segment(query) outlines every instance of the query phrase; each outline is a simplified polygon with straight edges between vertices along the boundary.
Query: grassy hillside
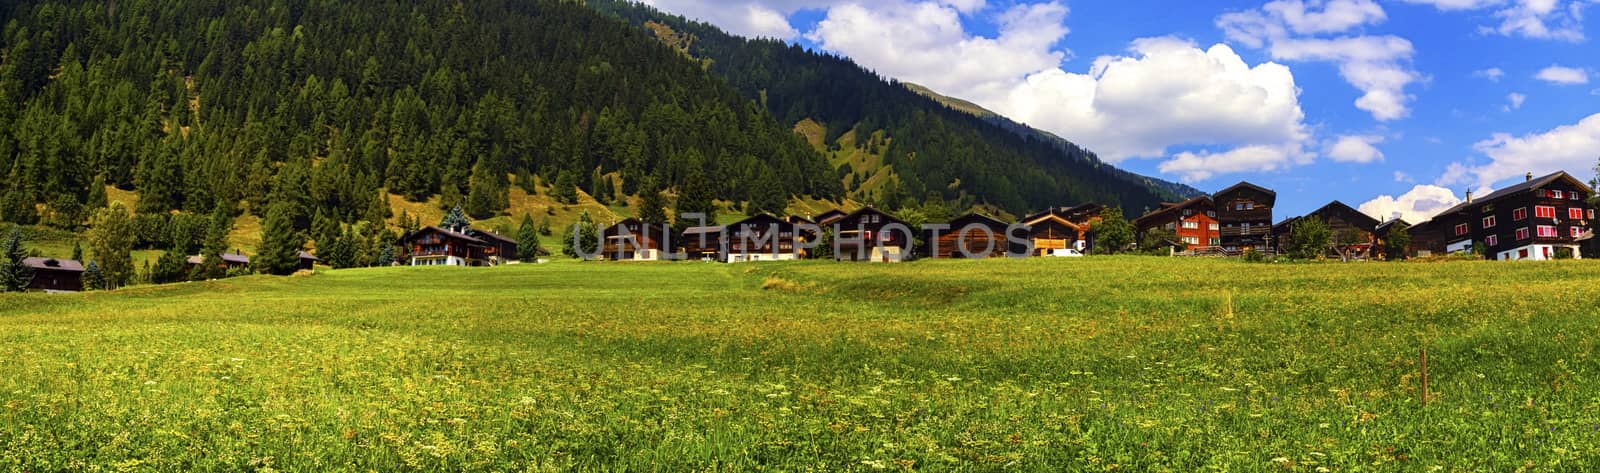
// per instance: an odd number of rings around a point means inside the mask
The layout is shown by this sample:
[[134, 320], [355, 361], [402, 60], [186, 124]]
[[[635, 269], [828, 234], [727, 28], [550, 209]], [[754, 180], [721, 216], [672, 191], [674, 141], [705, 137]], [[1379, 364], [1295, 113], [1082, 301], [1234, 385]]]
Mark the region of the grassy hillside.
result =
[[[0, 296], [0, 470], [127, 469], [436, 470], [847, 470], [898, 469], [1158, 471], [1495, 471], [1580, 469], [1600, 455], [1600, 360], [1596, 360], [1600, 265], [1595, 262], [1265, 265], [1228, 261], [1119, 257], [851, 265], [810, 262], [766, 265], [561, 263], [490, 268], [395, 268], [325, 272], [306, 277], [256, 277], [67, 296], [33, 294]], [[1429, 350], [1434, 396], [1426, 409], [1419, 405], [1417, 353]]]

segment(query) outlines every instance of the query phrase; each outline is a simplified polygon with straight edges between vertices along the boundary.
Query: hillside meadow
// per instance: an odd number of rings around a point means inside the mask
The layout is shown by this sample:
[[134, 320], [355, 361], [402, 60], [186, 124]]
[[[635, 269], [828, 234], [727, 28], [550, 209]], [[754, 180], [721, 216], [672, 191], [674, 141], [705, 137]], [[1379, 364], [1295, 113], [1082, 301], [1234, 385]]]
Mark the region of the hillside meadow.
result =
[[[920, 262], [896, 265], [802, 262], [742, 265], [559, 263], [488, 268], [395, 268], [331, 271], [300, 277], [256, 277], [75, 295], [0, 296], [0, 470], [319, 471], [557, 470], [1368, 471], [1576, 471], [1600, 466], [1599, 262], [1254, 264], [1232, 261], [1130, 257], [1098, 258]], [[1425, 409], [1418, 398], [1420, 349], [1428, 350], [1432, 395]]]

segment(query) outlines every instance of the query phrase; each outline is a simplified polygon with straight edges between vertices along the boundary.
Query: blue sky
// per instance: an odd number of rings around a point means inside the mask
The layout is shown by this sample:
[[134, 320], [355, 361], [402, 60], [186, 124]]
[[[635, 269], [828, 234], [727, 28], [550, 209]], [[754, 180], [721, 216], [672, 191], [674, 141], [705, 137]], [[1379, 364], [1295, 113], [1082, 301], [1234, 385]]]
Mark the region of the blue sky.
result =
[[1563, 169], [1587, 181], [1600, 155], [1600, 49], [1588, 35], [1600, 33], [1600, 0], [1345, 0], [1203, 1], [848, 0], [649, 0], [659, 8], [714, 23], [737, 34], [778, 37], [812, 48], [849, 56], [870, 69], [965, 99], [1087, 146], [1118, 166], [1213, 191], [1243, 179], [1277, 189], [1281, 216], [1298, 215], [1336, 198], [1381, 218], [1399, 214], [1416, 222], [1453, 203], [1466, 192], [1505, 185], [1530, 172], [1541, 174]]

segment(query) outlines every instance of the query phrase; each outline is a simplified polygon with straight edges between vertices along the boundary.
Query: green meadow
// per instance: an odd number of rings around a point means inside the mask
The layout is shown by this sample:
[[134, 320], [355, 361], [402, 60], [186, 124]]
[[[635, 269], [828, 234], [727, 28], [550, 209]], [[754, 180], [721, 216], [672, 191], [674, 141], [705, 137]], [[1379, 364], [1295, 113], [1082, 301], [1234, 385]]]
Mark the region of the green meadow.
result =
[[[258, 277], [74, 295], [0, 296], [0, 471], [441, 471], [687, 471], [996, 470], [1051, 471], [1593, 471], [1600, 466], [1600, 263], [1583, 261], [1318, 264], [1253, 264], [1236, 261], [1131, 257], [921, 262], [893, 265], [804, 262], [727, 265], [704, 263], [558, 263], [490, 268], [394, 268], [330, 271], [302, 277]], [[1431, 395], [1422, 406], [1419, 350], [1428, 350]]]

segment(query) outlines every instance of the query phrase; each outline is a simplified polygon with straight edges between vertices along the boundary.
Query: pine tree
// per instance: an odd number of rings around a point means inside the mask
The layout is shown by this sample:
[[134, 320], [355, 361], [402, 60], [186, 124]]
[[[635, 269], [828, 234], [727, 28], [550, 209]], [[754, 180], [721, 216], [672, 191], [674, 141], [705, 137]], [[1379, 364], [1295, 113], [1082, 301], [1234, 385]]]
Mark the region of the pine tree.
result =
[[464, 203], [464, 199], [457, 185], [451, 182], [446, 182], [441, 185], [439, 205], [442, 209], [458, 208]]
[[[585, 255], [598, 255], [598, 229], [589, 214], [585, 211], [580, 216], [579, 220], [568, 231], [563, 240], [563, 255], [574, 258], [581, 258]], [[576, 238], [576, 246], [573, 245]]]
[[5, 239], [3, 246], [3, 255], [5, 260], [0, 268], [0, 282], [3, 282], [3, 291], [8, 292], [23, 292], [31, 283], [34, 275], [32, 269], [26, 265], [25, 260], [28, 256], [28, 251], [24, 244], [24, 239], [20, 227], [13, 226]]
[[[15, 184], [0, 199], [0, 220], [2, 220], [21, 225], [31, 225], [38, 222], [38, 213], [34, 202], [22, 185]], [[16, 183], [17, 179], [12, 178], [11, 182]]]
[[100, 290], [106, 289], [106, 276], [96, 261], [89, 261], [85, 268], [82, 279], [83, 288], [85, 291]]
[[131, 219], [126, 208], [118, 202], [99, 210], [92, 223], [89, 235], [91, 257], [97, 262], [104, 276], [101, 289], [114, 290], [133, 280], [135, 268], [132, 261], [131, 254], [134, 238]]
[[508, 190], [505, 184], [504, 173], [490, 164], [489, 159], [479, 159], [477, 164], [475, 164], [470, 178], [469, 193], [467, 200], [467, 213], [475, 218], [489, 218], [508, 207]]
[[559, 173], [552, 190], [552, 197], [559, 202], [565, 204], [576, 204], [578, 200], [578, 196], [575, 179], [569, 172], [564, 170]]
[[220, 279], [226, 277], [227, 267], [221, 257], [228, 249], [228, 237], [232, 230], [232, 217], [226, 208], [220, 205], [212, 211], [208, 224], [207, 233], [202, 245], [201, 252], [202, 259], [191, 279], [199, 280]]
[[74, 244], [71, 259], [75, 261], [83, 261], [83, 251], [81, 243], [82, 242], [74, 240]]
[[257, 254], [250, 263], [256, 272], [275, 275], [288, 275], [294, 273], [298, 266], [298, 254], [303, 248], [304, 240], [294, 228], [289, 205], [282, 202], [275, 202], [270, 206], [267, 217], [263, 224], [263, 238]]
[[518, 251], [518, 259], [525, 261], [533, 261], [537, 260], [540, 250], [539, 233], [530, 214], [524, 214], [517, 231]]
[[109, 202], [105, 187], [107, 184], [107, 177], [106, 173], [102, 171], [89, 183], [89, 191], [87, 199], [84, 203], [88, 210], [96, 210], [108, 206]]
[[186, 257], [177, 250], [167, 250], [157, 260], [156, 264], [151, 269], [149, 278], [152, 283], [159, 284], [167, 284], [187, 280]]
[[393, 245], [385, 243], [382, 243], [375, 261], [375, 265], [381, 267], [385, 267], [393, 265], [395, 259]]
[[457, 232], [465, 232], [471, 228], [471, 222], [463, 211], [461, 207], [457, 206], [450, 209], [440, 223], [438, 227]]
[[704, 213], [706, 222], [716, 222], [716, 206], [711, 182], [701, 170], [695, 169], [690, 172], [684, 183], [680, 188], [679, 196], [675, 210], [678, 217], [673, 230], [680, 232], [688, 226], [698, 224], [698, 219], [681, 218], [684, 213]]
[[788, 205], [788, 196], [780, 183], [768, 172], [764, 177], [757, 181], [756, 186], [753, 190], [750, 202], [750, 214], [766, 213], [774, 215], [783, 215]]
[[665, 210], [665, 198], [655, 184], [653, 179], [647, 179], [640, 191], [640, 207], [638, 211], [638, 216], [641, 221], [649, 223], [670, 223]]

